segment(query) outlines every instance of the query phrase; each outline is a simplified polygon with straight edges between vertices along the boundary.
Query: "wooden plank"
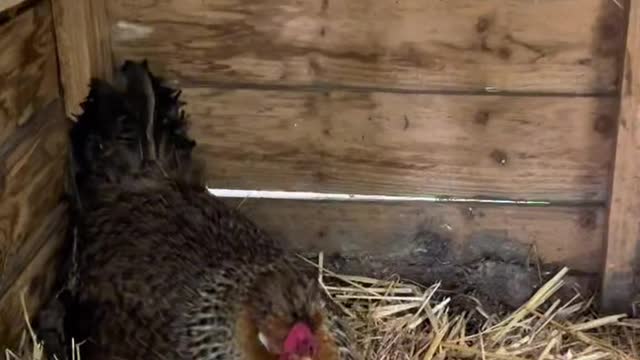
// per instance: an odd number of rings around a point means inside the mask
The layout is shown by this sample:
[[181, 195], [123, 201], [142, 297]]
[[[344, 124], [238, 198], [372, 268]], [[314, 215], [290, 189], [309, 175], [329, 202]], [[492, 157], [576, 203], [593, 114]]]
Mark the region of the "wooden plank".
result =
[[[455, 261], [467, 262], [481, 258], [498, 258], [505, 261], [525, 260], [533, 247], [544, 263], [566, 265], [576, 270], [589, 273], [598, 273], [600, 269], [598, 260], [604, 257], [602, 238], [604, 232], [605, 214], [603, 207], [534, 207], [440, 204], [421, 202], [402, 202], [394, 203], [307, 201], [262, 199], [226, 199], [229, 204], [238, 208], [272, 235], [280, 237], [295, 248], [306, 251], [324, 251], [328, 253], [339, 253], [345, 256], [405, 258], [419, 265], [421, 256], [434, 253], [430, 241], [438, 236], [444, 240]], [[441, 250], [441, 261], [447, 260]], [[408, 264], [397, 264], [399, 268]]]
[[612, 93], [616, 89], [624, 40], [624, 12], [612, 0], [461, 0], [439, 1], [410, 0], [396, 1], [354, 0], [349, 1], [311, 0], [280, 0], [256, 2], [243, 0], [205, 1], [172, 0], [149, 2], [133, 0], [115, 0], [108, 3], [113, 26], [114, 57], [119, 61], [129, 58], [149, 58], [152, 64], [162, 68], [181, 80], [192, 83], [237, 82], [285, 85], [326, 84], [416, 90], [484, 91], [488, 88], [503, 91], [558, 93]]
[[609, 213], [607, 239], [607, 250], [602, 287], [602, 295], [601, 304], [605, 312], [629, 312], [632, 298], [640, 288], [640, 284], [636, 282], [640, 268], [640, 203], [640, 80], [637, 72], [640, 68], [640, 3], [631, 0], [630, 5], [629, 25], [619, 115], [615, 161], [612, 174], [612, 186], [609, 202]]
[[24, 138], [20, 139], [12, 151], [0, 158], [0, 285], [11, 280], [4, 277], [13, 269], [19, 265], [21, 254], [28, 246], [26, 242], [51, 211], [60, 203], [64, 188], [68, 124], [64, 117], [61, 101], [56, 101], [50, 106], [41, 110], [38, 119], [32, 120], [32, 124], [40, 125], [31, 127]]
[[558, 295], [567, 300], [575, 295], [572, 286], [578, 286], [587, 297], [595, 289], [593, 280], [600, 269], [599, 264], [604, 255], [602, 239], [605, 221], [604, 207], [551, 207], [477, 206], [415, 202], [378, 203], [372, 202], [323, 202], [286, 200], [226, 199], [230, 205], [237, 207], [273, 236], [283, 239], [291, 246], [310, 255], [316, 255], [319, 250], [327, 254], [325, 265], [342, 273], [384, 277], [396, 275], [425, 284], [440, 282], [446, 289], [455, 289], [459, 292], [473, 291], [489, 302], [497, 301], [515, 307], [522, 305], [545, 280], [556, 273], [558, 266], [568, 265], [573, 271], [567, 291]]
[[0, 12], [4, 12], [8, 10], [13, 11], [17, 8], [25, 4], [25, 3], [30, 0], [2, 0], [2, 2], [0, 2]]
[[88, 86], [91, 78], [96, 77], [107, 79], [111, 77], [113, 68], [111, 62], [110, 38], [108, 29], [106, 8], [103, 0], [86, 0], [82, 1], [70, 0], [51, 0], [53, 9], [61, 79], [64, 93], [66, 111], [69, 116], [80, 113], [80, 104], [85, 98], [88, 91]]
[[41, 2], [8, 22], [0, 25], [0, 82], [0, 145], [21, 127], [25, 126], [29, 119], [33, 118], [33, 114], [58, 96], [58, 80], [55, 44], [50, 8], [47, 2]]
[[57, 210], [48, 215], [34, 236], [28, 241], [35, 249], [35, 254], [20, 266], [20, 273], [7, 287], [0, 290], [0, 345], [0, 351], [5, 351], [4, 347], [9, 347], [16, 344], [25, 326], [24, 311], [21, 300], [23, 293], [27, 312], [31, 317], [35, 316], [40, 308], [49, 299], [59, 273], [58, 268], [62, 259], [60, 253], [66, 239], [68, 220], [64, 205], [60, 205]]
[[184, 92], [192, 122], [191, 132], [198, 142], [197, 155], [206, 162], [210, 187], [225, 188], [422, 196], [431, 195], [525, 199], [543, 199], [555, 201], [604, 201], [607, 195], [608, 173], [614, 138], [616, 101], [612, 99], [533, 97], [420, 95], [353, 92], [332, 92], [328, 93], [248, 90], [222, 91], [187, 88]]
[[20, 251], [12, 260], [13, 266], [3, 272], [3, 278], [7, 280], [0, 282], [0, 298], [7, 293], [45, 244], [54, 232], [61, 230], [60, 232], [65, 232], [61, 223], [66, 221], [68, 215], [67, 210], [67, 204], [64, 202], [60, 202], [53, 209], [49, 211], [45, 218], [41, 219], [41, 223], [35, 225], [32, 232], [21, 247]]

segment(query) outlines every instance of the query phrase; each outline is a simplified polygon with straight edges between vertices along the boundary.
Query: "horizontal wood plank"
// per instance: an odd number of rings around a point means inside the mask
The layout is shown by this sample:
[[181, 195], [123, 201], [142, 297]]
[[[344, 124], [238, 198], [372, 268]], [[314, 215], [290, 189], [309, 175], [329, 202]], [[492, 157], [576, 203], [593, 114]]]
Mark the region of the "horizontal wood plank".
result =
[[566, 290], [557, 294], [566, 301], [575, 295], [574, 288], [578, 288], [586, 296], [596, 289], [595, 285], [600, 262], [604, 255], [602, 239], [605, 219], [604, 207], [548, 207], [544, 208], [501, 206], [471, 206], [417, 202], [323, 202], [286, 200], [226, 199], [227, 203], [243, 212], [269, 233], [304, 253], [313, 256], [319, 251], [325, 251], [325, 266], [344, 274], [374, 276], [379, 278], [398, 275], [404, 278], [426, 284], [441, 283], [445, 289], [457, 289], [457, 293], [472, 291], [491, 303], [495, 301], [515, 307], [521, 306], [548, 277], [555, 275], [558, 267], [567, 265], [572, 269]]
[[[421, 256], [433, 256], [433, 252], [440, 252], [440, 261], [447, 261], [447, 254], [452, 254], [452, 261], [469, 262], [484, 258], [493, 258], [509, 262], [538, 256], [547, 264], [567, 265], [573, 269], [589, 273], [598, 273], [604, 254], [603, 236], [605, 216], [603, 207], [549, 207], [477, 206], [415, 202], [386, 203], [364, 202], [350, 202], [238, 199], [226, 199], [230, 205], [238, 208], [268, 232], [285, 240], [295, 248], [306, 251], [322, 251], [362, 257], [373, 256], [409, 260], [419, 264]], [[398, 268], [411, 265], [407, 263], [399, 263]]]
[[[25, 262], [15, 267], [19, 269], [18, 275], [9, 283], [5, 284], [0, 289], [0, 351], [4, 351], [6, 346], [11, 346], [16, 344], [26, 324], [24, 310], [32, 319], [47, 301], [56, 282], [59, 273], [58, 268], [62, 259], [60, 252], [63, 247], [66, 238], [68, 220], [65, 206], [61, 204], [58, 208], [45, 217], [32, 237], [26, 241], [35, 252], [29, 257], [24, 258]], [[24, 296], [26, 310], [22, 305], [22, 296]]]
[[21, 254], [28, 247], [26, 242], [47, 216], [60, 202], [64, 189], [67, 141], [67, 122], [63, 112], [61, 101], [56, 101], [50, 106], [40, 110], [39, 119], [31, 120], [40, 127], [33, 127], [27, 136], [19, 141], [13, 151], [0, 158], [0, 285], [11, 280], [3, 278], [20, 262]]
[[209, 186], [220, 188], [330, 192], [364, 194], [405, 195], [434, 195], [523, 199], [542, 199], [554, 201], [605, 201], [607, 191], [608, 173], [614, 139], [616, 100], [585, 98], [420, 95], [349, 92], [302, 92], [241, 90], [227, 91], [187, 88], [184, 92], [192, 122], [191, 133], [198, 142], [197, 155], [206, 162]]
[[6, 23], [0, 25], [0, 78], [0, 145], [31, 118], [35, 113], [58, 96], [59, 91], [55, 43], [50, 9], [47, 1], [43, 1]]
[[492, 90], [553, 93], [613, 93], [617, 85], [624, 42], [625, 12], [612, 0], [460, 0], [438, 1], [411, 0], [395, 1], [355, 0], [345, 1], [326, 0], [222, 1], [190, 1], [176, 0], [156, 1], [114, 0], [108, 2], [113, 28], [113, 47], [116, 60], [121, 61], [128, 58], [149, 58], [152, 63], [186, 82], [240, 82], [287, 85], [327, 84], [418, 90], [484, 91], [488, 88]]

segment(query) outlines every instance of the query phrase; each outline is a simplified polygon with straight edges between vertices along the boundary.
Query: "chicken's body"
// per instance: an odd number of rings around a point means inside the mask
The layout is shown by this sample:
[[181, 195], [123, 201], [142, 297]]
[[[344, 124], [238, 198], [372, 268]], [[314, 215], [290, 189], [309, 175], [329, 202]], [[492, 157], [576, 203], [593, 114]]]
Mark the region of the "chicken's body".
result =
[[[123, 71], [126, 89], [111, 88], [103, 83], [95, 83], [72, 135], [77, 179], [78, 226], [78, 287], [67, 317], [67, 328], [72, 336], [88, 338], [82, 348], [82, 360], [102, 359], [299, 360], [303, 355], [286, 354], [291, 329], [298, 323], [307, 324], [318, 341], [312, 360], [336, 360], [357, 359], [347, 330], [333, 307], [324, 298], [313, 272], [305, 271], [295, 256], [242, 215], [208, 193], [205, 187], [192, 180], [191, 151], [194, 145], [187, 135], [177, 95], [148, 73], [133, 75]], [[154, 99], [149, 103], [148, 87], [131, 88], [141, 75], [153, 80]], [[146, 71], [146, 66], [128, 63], [129, 69]]]

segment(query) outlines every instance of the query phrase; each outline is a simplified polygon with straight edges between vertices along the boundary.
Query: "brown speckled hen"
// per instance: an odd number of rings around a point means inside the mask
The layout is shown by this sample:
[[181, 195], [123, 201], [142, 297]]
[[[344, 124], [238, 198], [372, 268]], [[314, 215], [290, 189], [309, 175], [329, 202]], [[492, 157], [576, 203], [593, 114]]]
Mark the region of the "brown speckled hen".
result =
[[260, 230], [249, 220], [210, 194], [198, 182], [191, 156], [195, 144], [186, 133], [186, 123], [178, 92], [168, 87], [149, 72], [146, 63], [126, 62], [114, 86], [99, 80], [93, 82], [81, 115], [71, 131], [78, 210], [77, 290], [67, 311], [66, 328], [79, 342], [84, 339], [82, 359], [313, 360], [358, 359], [348, 331], [318, 285], [316, 277], [279, 243]]

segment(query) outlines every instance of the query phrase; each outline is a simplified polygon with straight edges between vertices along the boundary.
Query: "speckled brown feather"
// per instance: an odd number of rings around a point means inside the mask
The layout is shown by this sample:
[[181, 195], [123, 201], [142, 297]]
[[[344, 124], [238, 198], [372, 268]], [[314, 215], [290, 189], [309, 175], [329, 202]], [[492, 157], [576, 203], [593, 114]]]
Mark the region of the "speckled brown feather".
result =
[[[313, 273], [304, 270], [296, 258], [242, 215], [211, 195], [196, 181], [198, 177], [190, 157], [195, 143], [186, 135], [186, 121], [177, 92], [165, 86], [147, 70], [146, 65], [128, 62], [124, 67], [143, 69], [153, 87], [154, 102], [143, 99], [150, 94], [143, 86], [114, 86], [95, 80], [82, 114], [72, 132], [79, 212], [78, 223], [78, 290], [67, 312], [67, 330], [78, 340], [86, 338], [82, 359], [173, 359], [264, 360], [277, 359], [258, 342], [258, 330], [278, 341], [282, 341], [295, 321], [309, 322], [321, 341], [319, 360], [338, 360], [357, 359], [352, 348], [354, 343], [341, 323], [336, 310], [325, 305], [326, 300]], [[138, 81], [141, 73], [122, 70], [125, 84]], [[150, 103], [156, 104], [154, 115], [148, 120], [149, 112], [138, 109]]]

